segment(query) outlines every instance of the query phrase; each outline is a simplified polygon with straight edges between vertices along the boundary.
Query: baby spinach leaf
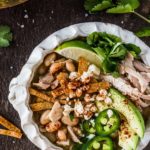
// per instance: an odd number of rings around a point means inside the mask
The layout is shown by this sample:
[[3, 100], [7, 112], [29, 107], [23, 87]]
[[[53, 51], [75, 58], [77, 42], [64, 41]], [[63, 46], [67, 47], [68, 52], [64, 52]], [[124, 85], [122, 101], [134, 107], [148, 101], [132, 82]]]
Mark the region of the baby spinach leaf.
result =
[[143, 28], [137, 32], [136, 33], [137, 36], [140, 37], [146, 37], [150, 36], [150, 27], [145, 27]]
[[1, 25], [0, 28], [0, 47], [8, 47], [9, 46], [11, 41], [12, 41], [12, 34], [10, 30], [10, 27], [9, 26], [5, 26]]

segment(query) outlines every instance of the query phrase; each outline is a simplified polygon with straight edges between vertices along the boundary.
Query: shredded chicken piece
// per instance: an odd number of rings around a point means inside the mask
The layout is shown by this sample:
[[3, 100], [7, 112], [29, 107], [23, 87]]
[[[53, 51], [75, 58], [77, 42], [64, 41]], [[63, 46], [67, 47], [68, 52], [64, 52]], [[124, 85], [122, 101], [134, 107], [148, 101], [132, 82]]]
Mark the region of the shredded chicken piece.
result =
[[77, 143], [81, 143], [81, 142], [75, 134], [71, 126], [67, 126], [68, 131], [73, 141]]
[[139, 72], [137, 72], [134, 70], [128, 67], [125, 68], [125, 69], [127, 73], [133, 77], [135, 77], [139, 83], [140, 85], [140, 90], [143, 94], [144, 93], [148, 85], [148, 83], [142, 76]]
[[58, 101], [56, 101], [53, 106], [51, 112], [49, 114], [49, 118], [52, 122], [56, 122], [57, 121], [61, 118], [63, 113], [63, 109]]
[[57, 141], [56, 143], [61, 146], [69, 146], [70, 144], [70, 140], [69, 139], [65, 141]]
[[150, 95], [145, 95], [140, 92], [137, 88], [135, 88], [128, 84], [126, 82], [123, 78], [114, 78], [114, 77], [110, 75], [106, 75], [102, 77], [104, 78], [102, 79], [104, 79], [109, 82], [116, 88], [121, 91], [124, 95], [127, 95], [131, 97], [133, 101], [134, 99], [136, 102], [137, 103], [141, 106], [144, 107], [148, 106], [148, 104], [140, 99], [147, 100], [149, 101], [150, 99]]
[[33, 85], [37, 87], [45, 90], [51, 86], [51, 83], [54, 79], [54, 77], [50, 74], [49, 73], [45, 75], [46, 76], [41, 77], [38, 83], [33, 83]]
[[150, 82], [150, 73], [142, 72], [141, 73], [141, 74], [145, 79], [147, 82]]
[[[127, 56], [123, 62], [124, 70], [128, 75], [130, 81], [135, 85], [137, 86], [135, 87], [139, 87], [140, 84], [140, 86], [139, 90], [143, 93], [144, 93], [148, 85], [147, 81], [145, 79], [140, 73], [136, 71], [133, 65], [134, 57], [133, 58], [132, 54], [131, 55], [129, 52]], [[136, 78], [139, 83], [139, 85], [137, 85], [137, 84], [133, 82], [135, 79], [133, 80], [133, 78]]]
[[133, 65], [134, 63], [134, 66], [137, 70], [141, 72], [145, 72], [150, 73], [150, 67], [139, 61], [138, 60], [134, 60]]

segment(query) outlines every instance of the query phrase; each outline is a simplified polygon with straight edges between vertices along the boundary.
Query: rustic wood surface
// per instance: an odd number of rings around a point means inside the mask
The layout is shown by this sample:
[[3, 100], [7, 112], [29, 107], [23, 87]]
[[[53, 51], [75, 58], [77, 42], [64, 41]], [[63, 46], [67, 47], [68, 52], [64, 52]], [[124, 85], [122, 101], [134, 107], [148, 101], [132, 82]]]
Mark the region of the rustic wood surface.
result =
[[[0, 51], [0, 113], [8, 119], [19, 127], [20, 127], [20, 120], [18, 115], [11, 105], [8, 101], [8, 89], [10, 80], [18, 74], [35, 46], [50, 34], [59, 29], [75, 23], [97, 21], [113, 23], [132, 31], [135, 31], [144, 26], [148, 26], [148, 24], [134, 15], [133, 14], [115, 15], [110, 15], [103, 12], [97, 14], [91, 15], [87, 14], [84, 10], [83, 5], [83, 1], [79, 0], [30, 0], [24, 4], [12, 8], [0, 10], [0, 24], [5, 24], [9, 25], [12, 29], [14, 37], [13, 42], [9, 48], [1, 48]], [[0, 136], [0, 150], [38, 150], [27, 138], [24, 134], [23, 139], [19, 140], [4, 136]], [[141, 13], [146, 16], [150, 13], [150, 0], [143, 0], [141, 7], [137, 10]], [[143, 38], [143, 39], [150, 47], [150, 38]], [[144, 150], [150, 150], [150, 144], [149, 146]]]

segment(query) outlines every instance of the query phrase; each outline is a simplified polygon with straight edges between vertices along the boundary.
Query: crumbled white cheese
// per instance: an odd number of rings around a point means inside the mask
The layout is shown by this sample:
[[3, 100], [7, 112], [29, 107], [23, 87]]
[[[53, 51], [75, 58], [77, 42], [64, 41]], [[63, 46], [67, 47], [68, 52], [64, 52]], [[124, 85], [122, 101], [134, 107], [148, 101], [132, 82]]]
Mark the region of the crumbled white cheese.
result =
[[103, 96], [99, 95], [97, 95], [96, 98], [96, 100], [101, 101], [103, 101], [105, 98]]
[[99, 94], [102, 96], [106, 96], [107, 95], [107, 91], [105, 89], [101, 89], [100, 91], [99, 89]]
[[96, 65], [92, 64], [89, 66], [89, 67], [87, 72], [91, 74], [92, 73], [97, 76], [101, 75], [100, 74], [100, 70]]
[[112, 99], [110, 97], [106, 97], [105, 100], [104, 100], [106, 104], [111, 104], [112, 103]]
[[72, 80], [76, 79], [78, 76], [77, 72], [71, 72], [69, 76], [69, 79]]
[[74, 110], [72, 107], [66, 104], [65, 106], [64, 104], [64, 109], [63, 114], [64, 116], [68, 116], [70, 113], [71, 112]]
[[68, 97], [67, 96], [66, 101], [69, 101], [71, 99]]
[[82, 103], [80, 101], [76, 101], [75, 104], [74, 111], [80, 114], [83, 114], [84, 110]]
[[113, 111], [109, 109], [107, 110], [107, 114], [109, 118], [113, 115]]
[[89, 72], [83, 72], [83, 73], [80, 78], [81, 80], [81, 82], [85, 83], [83, 82], [88, 82], [92, 76], [93, 75]]
[[95, 137], [95, 134], [89, 134], [87, 137], [89, 140]]

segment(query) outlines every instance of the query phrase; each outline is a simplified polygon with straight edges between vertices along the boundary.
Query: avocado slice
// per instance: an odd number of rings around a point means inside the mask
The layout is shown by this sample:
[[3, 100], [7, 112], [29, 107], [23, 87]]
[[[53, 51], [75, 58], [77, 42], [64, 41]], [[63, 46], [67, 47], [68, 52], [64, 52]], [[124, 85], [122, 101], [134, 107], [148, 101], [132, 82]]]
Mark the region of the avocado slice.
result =
[[119, 144], [118, 142], [119, 146], [120, 146], [125, 150], [136, 150], [139, 140], [139, 136], [135, 133], [126, 121], [122, 123], [120, 127], [121, 131], [119, 131]]
[[102, 111], [105, 109], [109, 108], [113, 108], [120, 112], [123, 117], [120, 118], [124, 120], [126, 120], [121, 124], [120, 128], [122, 128], [124, 126], [126, 127], [126, 131], [131, 134], [130, 135], [128, 138], [125, 138], [125, 133], [126, 133], [123, 128], [119, 133], [119, 146], [126, 150], [135, 150], [138, 144], [139, 138], [139, 137], [143, 137], [145, 129], [144, 121], [142, 116], [138, 109], [135, 107], [133, 103], [127, 100], [125, 96], [124, 96], [117, 90], [113, 88], [111, 88], [109, 92], [111, 95], [111, 97], [113, 101], [114, 102], [110, 105], [105, 104], [107, 103], [96, 101], [96, 104], [99, 110]]
[[142, 116], [138, 109], [139, 108], [136, 108], [132, 102], [131, 102], [123, 95], [117, 90], [113, 88], [111, 88], [109, 92], [110, 92], [112, 100], [113, 100], [113, 108], [114, 108], [122, 114], [124, 115], [127, 120], [128, 123], [135, 133], [137, 133], [140, 138], [142, 138], [144, 136], [145, 128], [144, 121]]
[[[119, 134], [118, 145], [124, 149], [125, 150], [136, 150], [137, 144], [138, 146], [139, 137], [132, 129], [129, 125], [127, 121], [123, 115], [121, 115], [121, 119], [123, 119], [123, 123], [121, 123], [120, 127], [121, 131], [120, 129]], [[100, 111], [102, 111], [111, 107], [113, 107], [113, 105], [109, 105], [109, 107], [106, 103], [102, 102], [96, 101], [96, 104]], [[130, 136], [129, 135], [127, 139], [126, 131], [127, 132], [131, 135]], [[126, 128], [123, 128], [124, 127]]]

